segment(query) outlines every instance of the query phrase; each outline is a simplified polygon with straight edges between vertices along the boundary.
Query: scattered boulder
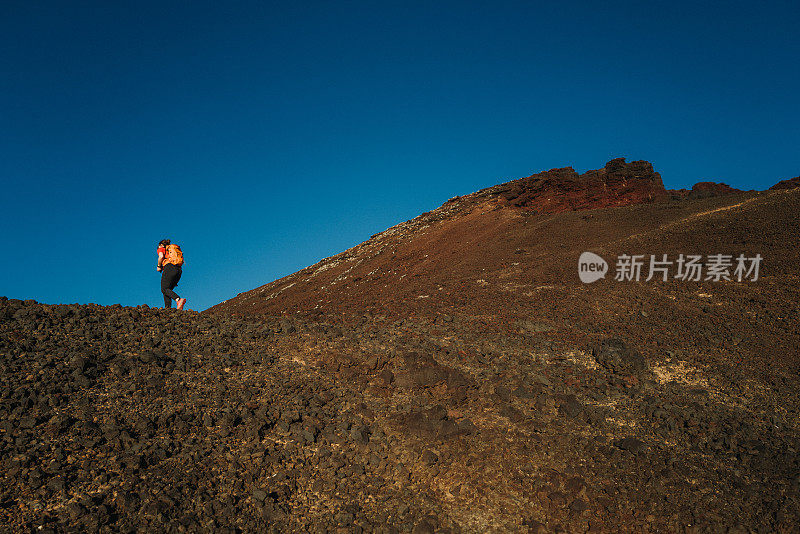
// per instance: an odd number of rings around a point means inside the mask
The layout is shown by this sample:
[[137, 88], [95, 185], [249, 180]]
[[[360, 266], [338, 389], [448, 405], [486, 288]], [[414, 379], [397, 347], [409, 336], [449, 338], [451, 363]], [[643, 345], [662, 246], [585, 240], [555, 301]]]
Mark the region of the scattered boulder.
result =
[[644, 372], [647, 368], [646, 362], [644, 358], [638, 351], [631, 347], [622, 338], [610, 338], [601, 341], [591, 347], [591, 352], [598, 364], [613, 373], [624, 375], [636, 375]]
[[623, 450], [630, 452], [635, 455], [640, 454], [646, 450], [646, 446], [644, 442], [634, 437], [627, 437], [619, 440], [615, 443], [617, 447]]
[[453, 368], [439, 364], [436, 360], [429, 355], [417, 352], [411, 352], [403, 355], [398, 359], [401, 366], [393, 371], [393, 380], [396, 386], [403, 388], [421, 388], [433, 386], [442, 383], [451, 389], [466, 385], [468, 381], [464, 374]]
[[399, 417], [399, 423], [404, 431], [421, 438], [433, 440], [447, 440], [459, 435], [465, 435], [471, 433], [474, 427], [471, 422], [465, 421], [458, 423], [449, 417], [445, 408], [441, 405], [436, 405], [425, 409], [412, 411]]

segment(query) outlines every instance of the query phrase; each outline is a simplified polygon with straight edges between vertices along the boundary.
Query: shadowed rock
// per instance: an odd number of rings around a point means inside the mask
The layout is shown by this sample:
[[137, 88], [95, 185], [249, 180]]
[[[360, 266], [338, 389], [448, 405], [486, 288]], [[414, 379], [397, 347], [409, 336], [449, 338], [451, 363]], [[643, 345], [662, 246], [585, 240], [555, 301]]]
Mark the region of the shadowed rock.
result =
[[610, 338], [602, 341], [592, 347], [592, 354], [600, 365], [612, 372], [619, 374], [629, 375], [638, 374], [646, 370], [646, 361], [640, 353], [631, 347], [623, 340], [619, 338]]

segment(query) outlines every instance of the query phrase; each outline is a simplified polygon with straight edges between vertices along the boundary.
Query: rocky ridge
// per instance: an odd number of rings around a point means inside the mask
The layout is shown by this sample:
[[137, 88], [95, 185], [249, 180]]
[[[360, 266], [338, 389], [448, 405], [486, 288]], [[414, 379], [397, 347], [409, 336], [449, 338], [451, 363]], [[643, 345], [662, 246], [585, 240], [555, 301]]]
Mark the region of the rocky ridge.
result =
[[627, 164], [624, 158], [618, 158], [608, 162], [602, 169], [588, 171], [580, 176], [570, 167], [550, 170], [504, 184], [493, 190], [500, 198], [515, 207], [531, 210], [535, 213], [553, 213], [571, 210], [593, 209], [664, 200], [668, 197], [660, 175], [653, 170], [653, 165], [645, 161], [635, 161]]
[[794, 189], [795, 188], [800, 187], [800, 176], [781, 181], [771, 187], [770, 190]]

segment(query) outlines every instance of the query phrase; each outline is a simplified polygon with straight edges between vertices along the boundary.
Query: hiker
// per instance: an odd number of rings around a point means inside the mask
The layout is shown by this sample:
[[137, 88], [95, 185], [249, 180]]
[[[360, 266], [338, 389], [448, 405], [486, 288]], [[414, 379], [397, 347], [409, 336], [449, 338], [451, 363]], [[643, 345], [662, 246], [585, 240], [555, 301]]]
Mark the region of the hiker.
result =
[[158, 255], [157, 271], [162, 272], [161, 283], [161, 289], [164, 299], [164, 307], [171, 308], [172, 299], [176, 301], [178, 310], [183, 310], [187, 300], [186, 298], [181, 298], [174, 292], [174, 288], [177, 286], [182, 274], [183, 256], [182, 252], [179, 246], [171, 243], [170, 239], [164, 239], [159, 242], [157, 251]]

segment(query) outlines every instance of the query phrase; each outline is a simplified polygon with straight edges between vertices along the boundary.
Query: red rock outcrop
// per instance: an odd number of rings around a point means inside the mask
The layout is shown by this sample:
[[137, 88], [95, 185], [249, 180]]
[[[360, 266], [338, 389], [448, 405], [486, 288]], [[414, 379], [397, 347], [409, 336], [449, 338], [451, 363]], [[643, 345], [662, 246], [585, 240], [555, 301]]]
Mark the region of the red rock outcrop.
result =
[[665, 189], [660, 174], [654, 171], [652, 164], [646, 161], [637, 161], [626, 163], [625, 158], [617, 158], [608, 162], [603, 168], [589, 171], [580, 175], [571, 167], [554, 169], [502, 184], [496, 191], [509, 205], [526, 208], [539, 213], [551, 213], [608, 207], [615, 207], [667, 199], [669, 195]]

